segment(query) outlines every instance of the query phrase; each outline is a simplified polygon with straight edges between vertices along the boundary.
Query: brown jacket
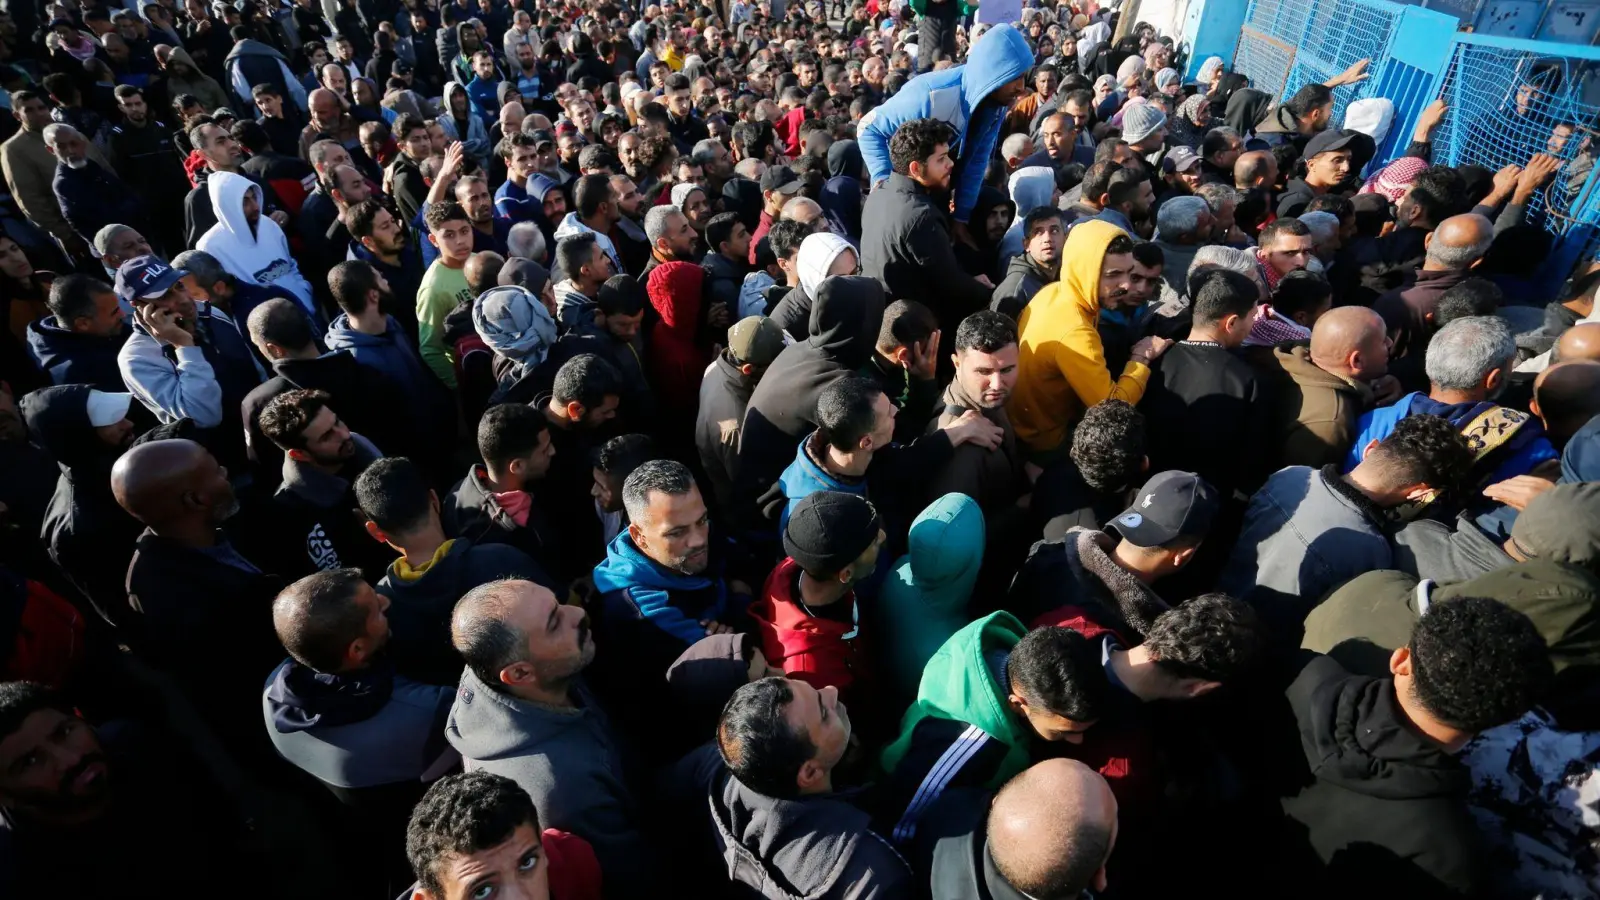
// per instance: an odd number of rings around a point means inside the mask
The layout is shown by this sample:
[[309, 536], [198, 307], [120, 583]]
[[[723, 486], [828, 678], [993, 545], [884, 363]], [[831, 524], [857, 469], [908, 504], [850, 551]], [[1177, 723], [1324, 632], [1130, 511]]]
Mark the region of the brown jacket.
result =
[[1343, 463], [1346, 454], [1357, 433], [1356, 426], [1361, 413], [1372, 406], [1373, 394], [1369, 385], [1322, 370], [1310, 360], [1308, 347], [1299, 346], [1286, 350], [1273, 350], [1273, 358], [1282, 371], [1276, 392], [1277, 402], [1274, 419], [1274, 433], [1282, 450], [1279, 466], [1307, 466], [1318, 468], [1328, 464]]

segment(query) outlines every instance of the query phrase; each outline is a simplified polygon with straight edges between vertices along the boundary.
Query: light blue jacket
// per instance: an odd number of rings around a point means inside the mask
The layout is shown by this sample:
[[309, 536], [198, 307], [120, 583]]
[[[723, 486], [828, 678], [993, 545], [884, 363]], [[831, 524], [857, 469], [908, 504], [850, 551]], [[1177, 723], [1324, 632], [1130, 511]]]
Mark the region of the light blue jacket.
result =
[[953, 127], [956, 137], [950, 149], [957, 162], [953, 181], [956, 220], [966, 222], [974, 207], [989, 160], [993, 155], [1008, 109], [996, 106], [981, 107], [982, 101], [997, 88], [1029, 74], [1035, 58], [1024, 36], [1009, 24], [999, 24], [984, 33], [972, 47], [966, 64], [920, 75], [907, 83], [900, 91], [861, 120], [857, 138], [874, 185], [887, 179], [892, 169], [888, 149], [893, 134], [908, 121], [924, 118], [938, 118]]

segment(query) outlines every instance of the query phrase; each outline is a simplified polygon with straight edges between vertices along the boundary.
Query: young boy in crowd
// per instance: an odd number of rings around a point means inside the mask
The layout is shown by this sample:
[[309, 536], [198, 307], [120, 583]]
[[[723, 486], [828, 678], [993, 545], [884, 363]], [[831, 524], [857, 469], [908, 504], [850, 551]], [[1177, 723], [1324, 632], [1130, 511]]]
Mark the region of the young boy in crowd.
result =
[[456, 384], [454, 351], [444, 343], [445, 318], [459, 305], [472, 303], [474, 297], [463, 271], [473, 245], [472, 224], [460, 203], [445, 201], [429, 205], [425, 217], [429, 242], [438, 249], [439, 255], [424, 274], [416, 299], [421, 355], [434, 374], [449, 387], [454, 388]]

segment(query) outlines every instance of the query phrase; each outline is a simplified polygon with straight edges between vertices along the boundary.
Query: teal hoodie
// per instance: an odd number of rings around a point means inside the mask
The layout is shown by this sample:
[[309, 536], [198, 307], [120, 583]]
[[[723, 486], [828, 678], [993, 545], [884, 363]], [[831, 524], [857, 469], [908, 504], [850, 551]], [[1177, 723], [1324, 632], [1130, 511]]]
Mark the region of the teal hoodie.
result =
[[896, 561], [879, 595], [887, 673], [902, 698], [914, 695], [930, 657], [969, 620], [967, 607], [985, 552], [985, 519], [978, 504], [965, 494], [949, 493], [931, 503], [911, 524], [908, 541], [909, 552]]
[[975, 725], [1009, 750], [986, 787], [996, 789], [1029, 765], [1029, 726], [1010, 710], [1007, 686], [998, 683], [984, 656], [994, 651], [1009, 652], [1027, 632], [1026, 626], [1012, 615], [1002, 611], [973, 622], [952, 635], [930, 658], [923, 673], [916, 703], [904, 714], [899, 737], [882, 752], [881, 761], [884, 771], [892, 773], [910, 748], [917, 724], [928, 716]]

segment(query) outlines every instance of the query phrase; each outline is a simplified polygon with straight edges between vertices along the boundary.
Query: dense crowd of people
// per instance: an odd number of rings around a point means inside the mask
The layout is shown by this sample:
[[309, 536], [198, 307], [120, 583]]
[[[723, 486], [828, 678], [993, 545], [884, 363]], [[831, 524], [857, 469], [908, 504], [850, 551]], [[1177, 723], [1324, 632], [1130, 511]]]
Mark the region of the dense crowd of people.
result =
[[1367, 63], [1275, 98], [1215, 57], [1191, 66], [1157, 30], [1094, 0], [1031, 0], [1016, 22], [983, 26], [969, 0], [613, 4], [610, 0], [151, 0], [123, 5], [12, 3], [0, 17], [0, 85], [7, 91], [0, 229], [0, 896], [467, 898], [1147, 898], [1179, 895], [1570, 898], [1600, 896], [1600, 315], [1600, 269], [1584, 263], [1550, 296], [1545, 216], [1585, 188], [1592, 142], [1531, 84], [1466, 130], [1549, 133], [1495, 170], [1435, 160], [1432, 136], [1452, 112], [1441, 98], [1398, 136], [1390, 100], [1337, 96], [1367, 80]]

